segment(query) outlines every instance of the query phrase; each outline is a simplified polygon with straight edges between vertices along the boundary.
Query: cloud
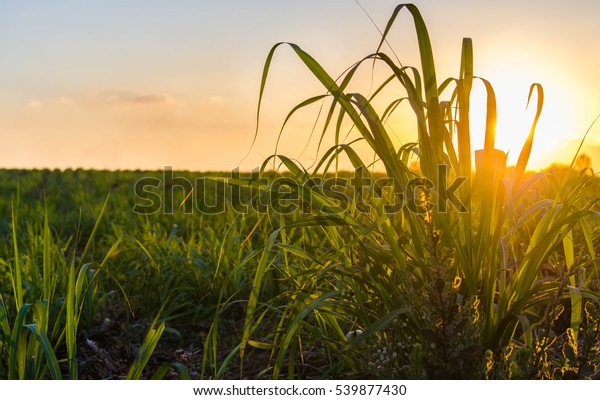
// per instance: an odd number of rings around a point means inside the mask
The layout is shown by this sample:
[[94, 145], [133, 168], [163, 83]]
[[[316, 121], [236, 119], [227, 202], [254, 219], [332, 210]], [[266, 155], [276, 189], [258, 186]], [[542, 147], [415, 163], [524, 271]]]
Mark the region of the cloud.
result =
[[27, 109], [37, 109], [41, 107], [42, 106], [42, 102], [38, 100], [31, 100], [26, 106]]
[[224, 102], [225, 102], [225, 98], [222, 97], [217, 95], [214, 95], [209, 97], [209, 100], [211, 103], [220, 104]]
[[153, 93], [119, 90], [113, 90], [109, 91], [98, 91], [72, 96], [65, 96], [43, 99], [33, 99], [26, 104], [26, 109], [32, 110], [36, 110], [53, 106], [59, 106], [72, 105], [88, 107], [90, 106], [123, 105], [141, 106], [146, 105], [168, 105], [177, 103], [172, 97], [164, 93]]
[[174, 101], [171, 97], [163, 93], [144, 93], [128, 91], [103, 91], [101, 92], [96, 92], [92, 94], [92, 98], [99, 101], [104, 102], [126, 103], [131, 104], [164, 104], [173, 103]]

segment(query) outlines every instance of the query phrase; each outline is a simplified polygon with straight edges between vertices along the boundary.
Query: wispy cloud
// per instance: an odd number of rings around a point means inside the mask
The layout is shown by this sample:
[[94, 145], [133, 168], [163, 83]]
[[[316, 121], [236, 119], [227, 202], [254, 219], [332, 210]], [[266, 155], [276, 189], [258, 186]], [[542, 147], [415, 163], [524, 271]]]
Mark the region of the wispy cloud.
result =
[[141, 92], [122, 90], [107, 90], [105, 91], [96, 91], [84, 94], [43, 99], [33, 99], [26, 104], [26, 108], [32, 110], [37, 110], [47, 106], [66, 105], [92, 106], [115, 105], [130, 105], [134, 106], [139, 105], [167, 105], [177, 103], [172, 97], [164, 93], [155, 93]]
[[39, 100], [32, 100], [27, 103], [26, 108], [34, 110], [39, 108], [42, 106], [42, 102]]
[[209, 101], [214, 104], [220, 104], [225, 102], [226, 100], [224, 97], [216, 95], [209, 96]]
[[144, 93], [128, 91], [103, 91], [99, 92], [92, 93], [92, 98], [99, 101], [110, 102], [134, 104], [166, 104], [175, 102], [169, 95], [162, 93]]

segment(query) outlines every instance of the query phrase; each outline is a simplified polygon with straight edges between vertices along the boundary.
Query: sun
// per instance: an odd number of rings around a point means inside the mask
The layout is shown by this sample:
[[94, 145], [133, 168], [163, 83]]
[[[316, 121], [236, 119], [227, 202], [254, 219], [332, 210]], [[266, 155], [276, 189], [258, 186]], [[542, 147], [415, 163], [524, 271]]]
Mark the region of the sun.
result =
[[[529, 133], [535, 115], [537, 102], [537, 94], [534, 90], [528, 108], [527, 103], [531, 84], [538, 81], [529, 80], [527, 74], [510, 73], [501, 71], [492, 74], [487, 78], [494, 88], [497, 104], [497, 117], [495, 147], [506, 152], [508, 156], [507, 161], [508, 165], [515, 165], [522, 147]], [[570, 139], [573, 114], [572, 105], [567, 102], [568, 97], [561, 95], [561, 88], [552, 80], [546, 83], [541, 82], [545, 93], [543, 109], [535, 131], [532, 154], [527, 168], [537, 169], [542, 168], [553, 162], [550, 155], [566, 140]], [[474, 150], [483, 148], [486, 110], [486, 96], [483, 85], [474, 85], [471, 97], [471, 134], [472, 146]]]

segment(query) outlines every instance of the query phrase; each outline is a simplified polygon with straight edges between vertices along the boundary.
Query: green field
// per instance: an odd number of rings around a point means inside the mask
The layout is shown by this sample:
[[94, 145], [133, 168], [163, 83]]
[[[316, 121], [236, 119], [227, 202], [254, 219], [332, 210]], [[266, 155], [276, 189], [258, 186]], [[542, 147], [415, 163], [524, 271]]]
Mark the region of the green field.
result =
[[[416, 7], [407, 6], [417, 29], [421, 59], [420, 68], [404, 68], [380, 50], [397, 14], [393, 13], [377, 52], [351, 67], [336, 81], [301, 47], [290, 45], [300, 61], [323, 84], [324, 92], [301, 103], [290, 114], [323, 101], [323, 135], [335, 134], [335, 142], [310, 171], [284, 155], [275, 155], [253, 174], [172, 171], [0, 170], [0, 379], [270, 378], [535, 379], [599, 378], [600, 374], [600, 181], [583, 155], [573, 153], [573, 163], [534, 173], [526, 170], [535, 130], [544, 99], [542, 86], [533, 84], [530, 93], [531, 104], [537, 103], [537, 114], [516, 166], [506, 168], [506, 154], [494, 147], [496, 107], [492, 85], [474, 76], [472, 41], [464, 39], [459, 77], [438, 82], [426, 27]], [[471, 87], [483, 83], [488, 95], [484, 149], [471, 149], [469, 118]], [[401, 103], [409, 105], [417, 122], [417, 142], [397, 147], [384, 122]], [[374, 61], [388, 67], [390, 76], [368, 96], [347, 91], [357, 68], [369, 68]], [[377, 169], [343, 140], [345, 123], [350, 123], [378, 160]], [[392, 83], [400, 85], [406, 93], [378, 111], [374, 99]], [[260, 99], [264, 94], [277, 44], [267, 58], [261, 84]], [[341, 171], [337, 164], [342, 157], [351, 163], [353, 171]], [[275, 160], [280, 172], [270, 170]]]

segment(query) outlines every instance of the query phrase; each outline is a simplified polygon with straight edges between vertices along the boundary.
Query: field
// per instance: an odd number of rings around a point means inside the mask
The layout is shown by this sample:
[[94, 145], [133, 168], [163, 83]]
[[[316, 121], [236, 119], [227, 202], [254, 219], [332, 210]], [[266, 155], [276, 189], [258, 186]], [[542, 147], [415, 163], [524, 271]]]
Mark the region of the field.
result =
[[[325, 90], [299, 104], [290, 114], [324, 101], [322, 135], [335, 134], [335, 142], [310, 171], [284, 155], [273, 155], [254, 173], [200, 173], [178, 171], [0, 170], [0, 378], [9, 379], [270, 378], [415, 379], [583, 379], [600, 378], [600, 219], [600, 183], [584, 154], [573, 154], [573, 163], [533, 173], [526, 169], [545, 94], [541, 85], [532, 84], [529, 100], [538, 110], [516, 166], [506, 167], [506, 154], [494, 147], [496, 107], [492, 85], [474, 76], [472, 41], [464, 39], [459, 77], [438, 82], [426, 27], [416, 6], [398, 7], [382, 35], [381, 48], [398, 12], [410, 12], [418, 32], [421, 68], [402, 67], [382, 51], [366, 57], [336, 81], [300, 46], [288, 44]], [[488, 97], [484, 149], [471, 149], [469, 118], [471, 87], [476, 83], [485, 85]], [[408, 104], [417, 122], [416, 142], [398, 148], [384, 123], [400, 104]], [[388, 66], [390, 74], [370, 96], [349, 92], [355, 72], [375, 62]], [[348, 121], [378, 161], [376, 165], [342, 141]], [[406, 92], [379, 111], [374, 105], [378, 95], [394, 83]], [[262, 99], [274, 58], [279, 44], [268, 54], [259, 92]], [[346, 172], [337, 166], [342, 157], [354, 168]]]

